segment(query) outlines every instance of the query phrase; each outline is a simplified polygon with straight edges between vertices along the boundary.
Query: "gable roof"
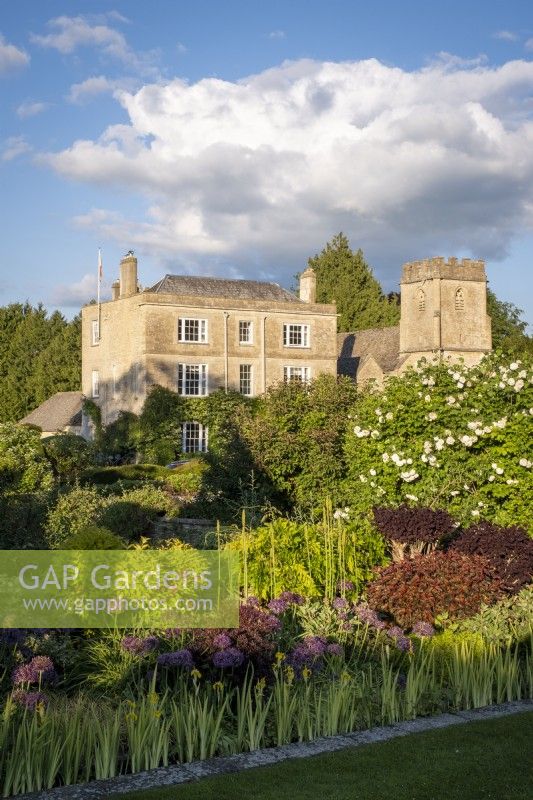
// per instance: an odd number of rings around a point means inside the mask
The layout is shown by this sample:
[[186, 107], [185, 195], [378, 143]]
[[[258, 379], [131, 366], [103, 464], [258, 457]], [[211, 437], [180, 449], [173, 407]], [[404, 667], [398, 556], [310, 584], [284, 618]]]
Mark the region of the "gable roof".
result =
[[399, 364], [400, 329], [398, 325], [393, 327], [368, 329], [349, 333], [341, 333], [337, 334], [338, 352], [338, 373], [356, 378], [359, 367], [367, 358], [372, 357], [384, 373], [391, 373]]
[[210, 277], [167, 275], [154, 285], [144, 291], [159, 294], [164, 293], [188, 296], [197, 296], [247, 300], [264, 300], [291, 303], [298, 303], [302, 302], [296, 295], [284, 289], [276, 283], [247, 280], [225, 279]]
[[21, 424], [29, 424], [37, 426], [44, 432], [53, 432], [62, 430], [68, 426], [76, 426], [81, 425], [82, 417], [82, 406], [83, 396], [81, 391], [70, 391], [68, 392], [59, 392], [53, 395], [20, 421]]

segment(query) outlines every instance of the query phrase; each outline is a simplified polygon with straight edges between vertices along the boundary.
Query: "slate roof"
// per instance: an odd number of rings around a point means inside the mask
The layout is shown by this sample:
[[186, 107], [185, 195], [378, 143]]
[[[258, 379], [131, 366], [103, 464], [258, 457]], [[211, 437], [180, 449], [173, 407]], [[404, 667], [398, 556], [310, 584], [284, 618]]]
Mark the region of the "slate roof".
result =
[[157, 294], [165, 293], [189, 296], [197, 296], [244, 300], [261, 300], [291, 303], [298, 303], [302, 302], [297, 296], [274, 283], [246, 280], [225, 279], [210, 277], [167, 275], [156, 284], [144, 291]]
[[398, 325], [393, 327], [368, 329], [350, 333], [337, 333], [338, 353], [338, 373], [356, 378], [358, 369], [367, 358], [372, 357], [385, 373], [391, 373], [399, 364], [400, 329]]
[[21, 424], [30, 424], [40, 427], [43, 432], [51, 432], [60, 431], [69, 426], [76, 426], [81, 425], [82, 417], [82, 406], [83, 396], [81, 391], [70, 391], [68, 392], [59, 392], [53, 395], [20, 421]]

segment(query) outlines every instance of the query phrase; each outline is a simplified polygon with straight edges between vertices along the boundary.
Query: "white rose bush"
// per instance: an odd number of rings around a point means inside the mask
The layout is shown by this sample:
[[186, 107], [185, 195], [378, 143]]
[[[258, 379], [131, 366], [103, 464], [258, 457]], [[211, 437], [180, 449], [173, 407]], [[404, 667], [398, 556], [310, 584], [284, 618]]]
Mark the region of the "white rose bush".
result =
[[483, 518], [501, 525], [521, 525], [533, 533], [533, 458], [530, 445], [533, 416], [533, 369], [530, 363], [494, 352], [472, 369], [460, 364], [421, 362], [417, 369], [388, 380], [384, 390], [367, 388], [352, 413], [345, 442], [347, 473], [344, 486], [344, 497], [354, 513], [366, 514], [374, 506], [395, 506], [403, 504], [445, 509], [464, 526]]

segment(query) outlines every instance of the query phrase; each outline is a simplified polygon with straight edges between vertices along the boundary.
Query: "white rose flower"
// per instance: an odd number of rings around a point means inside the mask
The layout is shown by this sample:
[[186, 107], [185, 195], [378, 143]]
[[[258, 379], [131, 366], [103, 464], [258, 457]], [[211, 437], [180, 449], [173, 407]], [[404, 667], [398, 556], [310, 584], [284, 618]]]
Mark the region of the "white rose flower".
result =
[[372, 468], [372, 469], [369, 470], [369, 474], [373, 476], [375, 476], [377, 475], [376, 470]]
[[452, 436], [447, 436], [446, 440], [446, 444], [451, 445], [453, 445], [455, 442], [455, 438]]

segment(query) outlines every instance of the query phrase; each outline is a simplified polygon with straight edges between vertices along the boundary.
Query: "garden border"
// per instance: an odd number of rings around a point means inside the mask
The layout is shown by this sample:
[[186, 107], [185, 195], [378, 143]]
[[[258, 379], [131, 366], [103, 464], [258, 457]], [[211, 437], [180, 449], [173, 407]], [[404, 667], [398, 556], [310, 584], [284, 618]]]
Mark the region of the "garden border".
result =
[[119, 776], [115, 778], [65, 786], [43, 791], [18, 795], [21, 800], [96, 800], [112, 795], [118, 795], [129, 792], [146, 790], [192, 782], [202, 778], [239, 772], [248, 769], [276, 764], [289, 759], [302, 758], [388, 740], [407, 735], [487, 719], [522, 713], [533, 709], [533, 699], [499, 704], [466, 711], [441, 714], [433, 717], [423, 717], [363, 731], [316, 739], [310, 742], [296, 743], [244, 753], [158, 768], [150, 771]]

